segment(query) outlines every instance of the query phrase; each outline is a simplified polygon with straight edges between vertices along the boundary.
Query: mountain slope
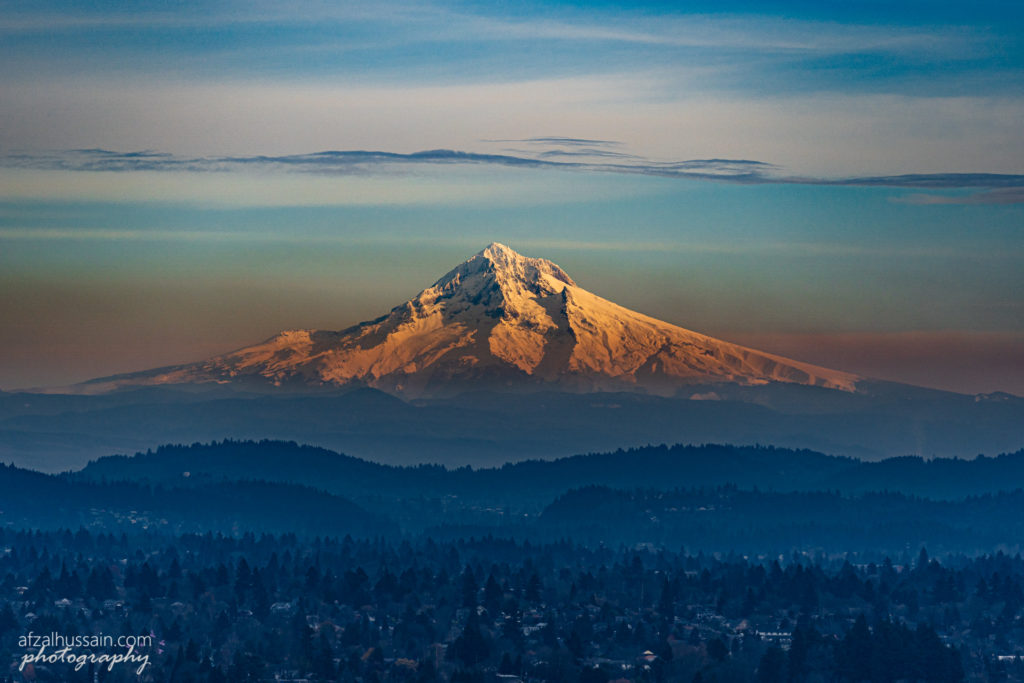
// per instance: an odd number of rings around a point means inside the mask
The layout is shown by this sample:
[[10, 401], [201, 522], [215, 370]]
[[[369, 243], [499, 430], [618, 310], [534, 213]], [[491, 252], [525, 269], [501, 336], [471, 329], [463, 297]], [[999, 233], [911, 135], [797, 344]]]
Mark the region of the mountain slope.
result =
[[575, 391], [624, 390], [672, 395], [687, 385], [717, 381], [747, 385], [781, 382], [855, 391], [859, 376], [814, 366], [711, 338], [621, 307], [579, 287], [560, 267], [545, 259], [525, 257], [496, 242], [458, 266], [409, 301], [380, 318], [342, 331], [289, 330], [256, 345], [197, 363], [99, 379], [80, 385], [79, 389], [96, 392], [123, 387], [162, 384], [224, 383], [305, 388], [363, 385], [410, 397], [448, 395], [472, 388], [549, 387]]

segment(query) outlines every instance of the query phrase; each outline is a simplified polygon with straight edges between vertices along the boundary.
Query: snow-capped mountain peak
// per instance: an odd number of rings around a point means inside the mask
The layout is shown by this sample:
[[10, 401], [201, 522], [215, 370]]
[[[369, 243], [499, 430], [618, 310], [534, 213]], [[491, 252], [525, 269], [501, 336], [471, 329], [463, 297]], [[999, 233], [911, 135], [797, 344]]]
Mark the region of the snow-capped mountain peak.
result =
[[576, 390], [628, 390], [673, 394], [695, 383], [724, 382], [756, 384], [778, 381], [853, 391], [860, 377], [756, 351], [705, 336], [618, 306], [579, 287], [566, 272], [547, 259], [526, 257], [496, 241], [459, 265], [409, 301], [380, 318], [342, 331], [288, 330], [260, 344], [197, 363], [89, 382], [94, 389], [133, 385], [207, 382], [288, 385], [301, 387], [362, 384], [408, 396], [431, 396], [477, 388], [524, 387]]
[[443, 292], [450, 292], [462, 288], [472, 289], [474, 285], [495, 287], [508, 294], [520, 293], [538, 296], [560, 292], [565, 286], [577, 284], [559, 266], [546, 259], [524, 257], [503, 244], [494, 242], [481, 251], [440, 278], [431, 288]]

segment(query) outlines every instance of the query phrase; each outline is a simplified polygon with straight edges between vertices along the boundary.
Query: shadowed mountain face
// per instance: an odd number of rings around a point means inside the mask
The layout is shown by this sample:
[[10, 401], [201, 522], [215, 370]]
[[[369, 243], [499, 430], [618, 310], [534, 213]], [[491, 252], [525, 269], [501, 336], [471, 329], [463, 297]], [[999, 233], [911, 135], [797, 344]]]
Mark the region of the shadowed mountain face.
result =
[[688, 385], [721, 382], [746, 385], [780, 382], [854, 391], [860, 377], [771, 355], [702, 335], [618, 306], [579, 287], [560, 267], [545, 259], [525, 257], [495, 242], [383, 317], [342, 331], [288, 330], [260, 344], [197, 363], [99, 379], [78, 386], [81, 391], [100, 392], [128, 386], [211, 383], [303, 389], [364, 385], [412, 398], [452, 395], [470, 389], [553, 389], [573, 391], [635, 391], [671, 396]]

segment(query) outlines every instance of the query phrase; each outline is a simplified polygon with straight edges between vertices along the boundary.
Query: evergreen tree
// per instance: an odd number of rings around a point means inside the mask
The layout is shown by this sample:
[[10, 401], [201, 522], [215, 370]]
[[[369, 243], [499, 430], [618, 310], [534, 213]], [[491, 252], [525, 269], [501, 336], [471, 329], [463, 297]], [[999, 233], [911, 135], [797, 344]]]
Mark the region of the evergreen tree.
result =
[[836, 648], [835, 655], [835, 666], [837, 675], [844, 680], [853, 681], [859, 681], [868, 680], [871, 675], [871, 663], [873, 656], [873, 648], [872, 635], [868, 627], [865, 617], [861, 614]]
[[785, 651], [775, 645], [768, 648], [762, 656], [757, 671], [757, 679], [758, 683], [785, 683], [787, 680], [787, 657]]
[[489, 645], [481, 629], [478, 617], [475, 610], [471, 610], [462, 634], [455, 640], [451, 647], [455, 658], [469, 666], [474, 666], [487, 659], [489, 655]]

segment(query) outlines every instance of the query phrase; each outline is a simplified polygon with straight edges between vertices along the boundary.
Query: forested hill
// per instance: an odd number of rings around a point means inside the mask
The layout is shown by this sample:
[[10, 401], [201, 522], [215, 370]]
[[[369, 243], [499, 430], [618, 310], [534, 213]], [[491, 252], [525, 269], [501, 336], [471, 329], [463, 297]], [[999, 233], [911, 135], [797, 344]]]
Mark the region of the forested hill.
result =
[[87, 526], [118, 529], [281, 532], [332, 536], [423, 535], [441, 538], [504, 536], [542, 541], [571, 538], [586, 542], [758, 553], [797, 550], [882, 556], [925, 545], [939, 552], [973, 554], [999, 548], [1016, 553], [1024, 530], [1024, 497], [1019, 488], [1024, 452], [970, 460], [925, 461], [906, 457], [873, 464], [811, 452], [763, 447], [700, 446], [650, 447], [550, 461], [529, 461], [492, 469], [387, 466], [292, 442], [226, 442], [166, 447], [134, 456], [105, 457], [79, 472], [52, 476], [6, 466], [0, 473], [0, 522], [17, 527], [43, 528]]
[[308, 487], [287, 483], [252, 481], [216, 481], [185, 487], [128, 481], [92, 482], [44, 474], [0, 464], [0, 525], [16, 528], [68, 528], [89, 527], [110, 531], [161, 531], [173, 533], [214, 531], [232, 534], [250, 531], [335, 535], [373, 536], [397, 531], [397, 526], [388, 519], [363, 509], [347, 499]]
[[458, 495], [462, 498], [545, 503], [569, 489], [590, 485], [664, 489], [732, 484], [739, 487], [778, 491], [838, 491], [849, 494], [885, 490], [924, 497], [949, 499], [1015, 489], [1024, 485], [1024, 450], [993, 457], [924, 460], [915, 456], [868, 462], [809, 451], [770, 447], [715, 445], [687, 446], [653, 446], [596, 454], [581, 455], [550, 461], [531, 460], [487, 469], [450, 469], [435, 465], [404, 467], [382, 465], [320, 448], [279, 441], [226, 441], [186, 446], [170, 445], [130, 457], [113, 455], [92, 462], [82, 470], [65, 476], [78, 480], [140, 480], [178, 483], [244, 479], [256, 479], [304, 484], [349, 497], [365, 496], [371, 491], [380, 496], [421, 496]]

